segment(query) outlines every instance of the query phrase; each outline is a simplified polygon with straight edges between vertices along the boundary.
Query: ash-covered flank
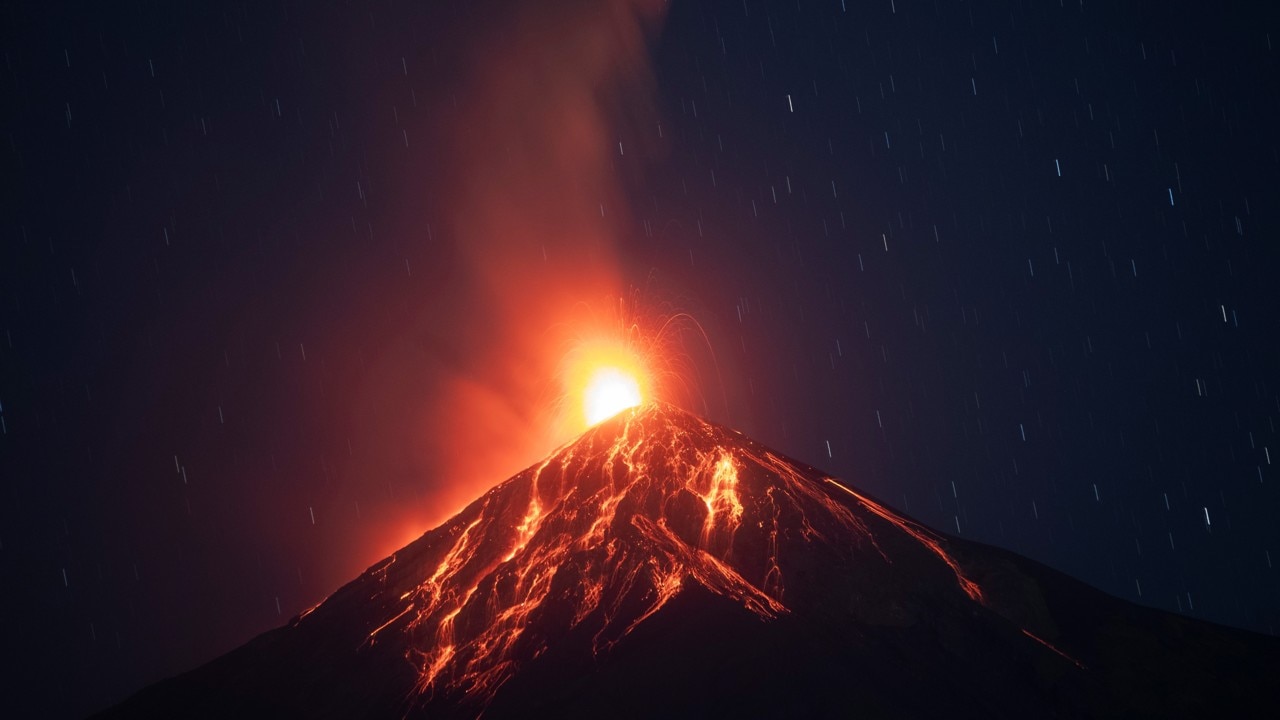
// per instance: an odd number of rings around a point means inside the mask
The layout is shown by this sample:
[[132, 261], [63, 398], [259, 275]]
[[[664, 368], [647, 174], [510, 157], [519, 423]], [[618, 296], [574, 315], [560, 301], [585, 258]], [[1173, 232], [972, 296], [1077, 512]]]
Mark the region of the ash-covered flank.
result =
[[198, 670], [152, 686], [109, 712], [107, 716], [504, 717], [836, 716], [845, 717], [1061, 717], [1144, 714], [1186, 716], [1279, 707], [1280, 645], [1273, 639], [1187, 619], [1123, 602], [1012, 553], [940, 535], [813, 468], [669, 405], [655, 404], [623, 412], [483, 495], [455, 517], [374, 566], [313, 609]]

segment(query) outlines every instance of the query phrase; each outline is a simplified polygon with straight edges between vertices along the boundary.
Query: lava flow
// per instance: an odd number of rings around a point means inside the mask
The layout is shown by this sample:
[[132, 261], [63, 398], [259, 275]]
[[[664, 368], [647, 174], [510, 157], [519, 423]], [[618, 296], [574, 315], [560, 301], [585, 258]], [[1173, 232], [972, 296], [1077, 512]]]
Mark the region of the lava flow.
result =
[[819, 599], [789, 591], [793, 564], [811, 565], [814, 548], [820, 546], [833, 567], [893, 563], [880, 546], [892, 531], [917, 549], [914, 553], [953, 576], [951, 587], [978, 601], [982, 594], [944, 549], [942, 539], [809, 468], [797, 465], [740, 436], [667, 405], [652, 404], [626, 411], [592, 429], [541, 462], [489, 491], [445, 525], [427, 534], [354, 583], [377, 588], [369, 599], [383, 606], [384, 619], [368, 632], [367, 646], [393, 639], [417, 673], [416, 692], [422, 703], [443, 695], [483, 706], [510, 677], [557, 642], [577, 643], [589, 658], [606, 654], [686, 589], [697, 585], [764, 622], [791, 613], [794, 603], [811, 604]]
[[958, 712], [965, 717], [1245, 716], [1280, 701], [1274, 678], [1280, 670], [1280, 644], [1125, 603], [1012, 553], [935, 533], [812, 468], [794, 462], [738, 434], [662, 403], [622, 410], [528, 469], [492, 488], [460, 513], [382, 561], [308, 612], [195, 671], [147, 689], [110, 713], [109, 717], [376, 717], [380, 718], [669, 717], [938, 717]]

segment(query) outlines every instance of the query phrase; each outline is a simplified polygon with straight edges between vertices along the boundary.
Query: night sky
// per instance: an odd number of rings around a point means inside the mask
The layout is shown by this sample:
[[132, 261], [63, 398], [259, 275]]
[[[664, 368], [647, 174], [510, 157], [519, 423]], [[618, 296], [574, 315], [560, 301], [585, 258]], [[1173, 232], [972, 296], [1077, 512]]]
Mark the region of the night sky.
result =
[[835, 475], [942, 531], [1012, 549], [1138, 603], [1274, 635], [1280, 623], [1280, 291], [1280, 20], [1263, 3], [855, 0], [304, 2], [9, 3], [2, 18], [4, 181], [0, 252], [0, 599], [6, 664], [0, 695], [19, 714], [80, 715], [205, 661], [290, 618], [554, 447], [555, 369], [579, 328], [622, 318], [652, 331], [673, 312], [691, 315], [668, 340], [682, 375], [666, 398]]

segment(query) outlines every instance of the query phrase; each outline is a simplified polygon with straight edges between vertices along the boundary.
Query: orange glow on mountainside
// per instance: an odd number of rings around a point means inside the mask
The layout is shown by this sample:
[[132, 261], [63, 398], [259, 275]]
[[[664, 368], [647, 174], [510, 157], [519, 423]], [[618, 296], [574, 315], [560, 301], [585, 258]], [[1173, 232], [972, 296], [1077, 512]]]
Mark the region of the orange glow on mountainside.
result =
[[[965, 602], [983, 603], [983, 592], [948, 551], [946, 540], [813, 469], [800, 466], [743, 437], [662, 403], [647, 403], [598, 424], [539, 463], [494, 488], [448, 522], [368, 571], [360, 587], [378, 588], [370, 599], [382, 608], [365, 639], [365, 648], [380, 646], [392, 636], [417, 676], [416, 695], [421, 701], [454, 696], [482, 708], [520, 667], [540, 657], [553, 637], [572, 637], [589, 656], [602, 657], [684, 591], [696, 587], [764, 623], [816, 601], [802, 589], [793, 597], [787, 584], [820, 566], [842, 574], [873, 566], [883, 573], [897, 560], [939, 579], [944, 592], [958, 592]], [[866, 612], [881, 613], [881, 602], [867, 601]]]

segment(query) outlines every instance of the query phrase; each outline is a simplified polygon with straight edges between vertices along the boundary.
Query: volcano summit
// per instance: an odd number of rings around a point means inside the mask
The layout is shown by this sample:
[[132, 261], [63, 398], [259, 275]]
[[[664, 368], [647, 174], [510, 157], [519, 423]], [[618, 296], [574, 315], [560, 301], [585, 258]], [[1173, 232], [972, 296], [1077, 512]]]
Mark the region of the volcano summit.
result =
[[1239, 714], [1279, 707], [1280, 644], [1270, 638], [1204, 623], [1117, 600], [1037, 563], [998, 549], [940, 535], [837, 481], [728, 430], [667, 405], [653, 404], [623, 412], [488, 492], [450, 520], [374, 566], [310, 611], [197, 670], [154, 685], [106, 713], [111, 716], [257, 717], [669, 717], [673, 716], [1042, 717]]

